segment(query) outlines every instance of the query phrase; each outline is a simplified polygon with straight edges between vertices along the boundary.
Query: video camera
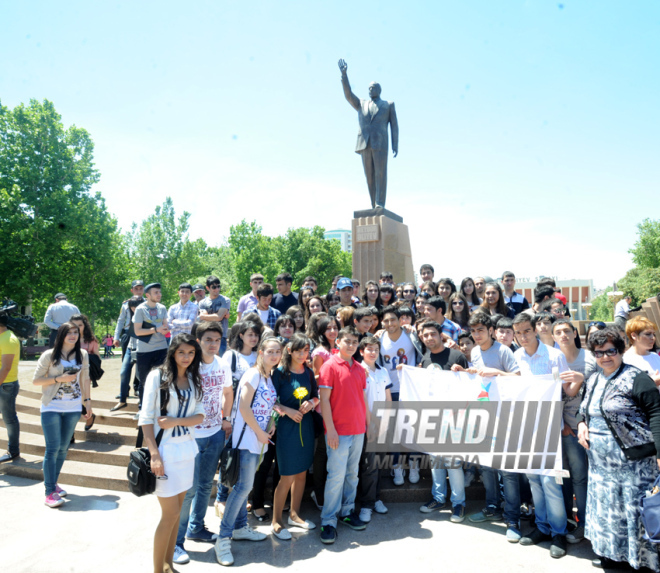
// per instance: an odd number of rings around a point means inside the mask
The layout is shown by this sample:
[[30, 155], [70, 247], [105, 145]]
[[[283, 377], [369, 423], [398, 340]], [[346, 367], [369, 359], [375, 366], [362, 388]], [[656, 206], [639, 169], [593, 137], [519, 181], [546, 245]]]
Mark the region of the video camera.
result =
[[5, 316], [7, 321], [7, 328], [13, 332], [18, 338], [28, 338], [33, 337], [37, 334], [38, 327], [35, 323], [34, 317], [25, 315], [18, 312], [18, 305], [14, 301], [5, 298], [0, 307], [0, 316]]

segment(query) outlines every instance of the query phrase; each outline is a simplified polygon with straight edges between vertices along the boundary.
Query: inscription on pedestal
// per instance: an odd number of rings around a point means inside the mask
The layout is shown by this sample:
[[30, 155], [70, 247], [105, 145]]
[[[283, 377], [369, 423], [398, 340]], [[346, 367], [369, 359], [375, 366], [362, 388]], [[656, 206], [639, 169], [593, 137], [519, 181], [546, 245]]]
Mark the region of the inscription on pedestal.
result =
[[374, 242], [379, 240], [379, 225], [361, 225], [356, 227], [356, 233], [355, 242], [359, 243], [368, 242]]

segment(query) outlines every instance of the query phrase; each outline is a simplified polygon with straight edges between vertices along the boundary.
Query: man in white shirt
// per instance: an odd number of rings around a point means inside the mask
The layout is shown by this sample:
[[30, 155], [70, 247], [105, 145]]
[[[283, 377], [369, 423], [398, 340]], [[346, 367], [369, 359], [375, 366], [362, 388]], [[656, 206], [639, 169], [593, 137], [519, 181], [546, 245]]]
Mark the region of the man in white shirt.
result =
[[[536, 527], [533, 531], [520, 539], [520, 545], [534, 545], [547, 540], [551, 540], [550, 556], [554, 558], [560, 558], [566, 554], [567, 519], [561, 487], [552, 475], [528, 474], [531, 489], [535, 507]], [[528, 314], [522, 313], [515, 317], [513, 324], [515, 336], [521, 347], [514, 354], [522, 375], [540, 375], [551, 374], [556, 367], [564, 383], [563, 387], [567, 394], [574, 395], [578, 390], [570, 390], [578, 373], [569, 372], [565, 356], [558, 350], [539, 342]]]
[[631, 295], [627, 295], [617, 303], [615, 308], [614, 319], [615, 325], [625, 331], [626, 323], [629, 317], [630, 309], [630, 304], [632, 300]]
[[189, 557], [183, 546], [184, 539], [215, 543], [215, 536], [203, 525], [214, 479], [226, 437], [230, 435], [232, 429], [229, 417], [233, 401], [232, 376], [230, 366], [217, 355], [222, 341], [223, 331], [221, 323], [208, 321], [198, 324], [196, 331], [196, 338], [202, 350], [202, 362], [199, 367], [202, 381], [202, 401], [204, 405], [205, 417], [203, 422], [195, 428], [195, 437], [199, 450], [195, 460], [194, 479], [192, 488], [187, 492], [182, 506], [174, 555], [174, 563], [181, 564], [189, 562]]
[[58, 330], [61, 325], [70, 320], [71, 316], [80, 313], [78, 307], [68, 302], [67, 297], [64, 293], [57, 293], [54, 298], [56, 302], [48, 307], [45, 314], [44, 322], [51, 330], [49, 338], [49, 348], [53, 347]]
[[168, 313], [168, 321], [171, 331], [172, 338], [178, 334], [183, 333], [190, 334], [192, 327], [199, 312], [198, 306], [195, 302], [191, 302], [192, 289], [192, 285], [188, 283], [182, 283], [179, 288], [178, 293], [180, 301], [169, 308]]
[[[416, 366], [417, 362], [416, 350], [409, 336], [402, 328], [400, 324], [400, 312], [398, 308], [393, 306], [383, 308], [382, 325], [385, 331], [381, 339], [381, 349], [379, 361], [388, 373], [392, 384], [391, 395], [393, 401], [399, 401], [400, 381], [400, 374], [396, 368], [401, 365]], [[405, 471], [398, 462], [398, 454], [394, 454], [394, 462], [398, 465], [393, 469], [394, 485], [403, 485], [404, 481]], [[419, 479], [418, 461], [411, 461], [410, 478], [411, 483], [417, 483]]]

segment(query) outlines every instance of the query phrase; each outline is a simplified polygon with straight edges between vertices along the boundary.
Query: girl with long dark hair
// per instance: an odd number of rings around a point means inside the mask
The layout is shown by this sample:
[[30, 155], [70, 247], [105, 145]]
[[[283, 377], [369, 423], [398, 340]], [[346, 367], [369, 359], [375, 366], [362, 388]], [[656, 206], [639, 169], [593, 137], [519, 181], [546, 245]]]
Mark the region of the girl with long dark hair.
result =
[[[173, 337], [164, 362], [161, 367], [150, 372], [144, 386], [144, 396], [138, 424], [144, 433], [144, 441], [151, 454], [151, 470], [157, 477], [155, 493], [161, 506], [161, 518], [155, 532], [153, 557], [154, 573], [162, 573], [168, 565], [173, 570], [173, 558], [181, 509], [186, 493], [193, 485], [195, 458], [199, 450], [194, 437], [194, 427], [204, 421], [204, 407], [202, 401], [202, 383], [199, 372], [202, 351], [194, 337], [186, 332]], [[163, 429], [161, 442], [156, 444], [156, 435]], [[161, 418], [161, 411], [165, 407], [167, 415]]]
[[281, 416], [278, 423], [276, 453], [280, 479], [274, 493], [272, 533], [281, 540], [290, 540], [291, 536], [282, 519], [282, 512], [289, 490], [291, 493], [291, 505], [287, 525], [304, 529], [315, 529], [315, 524], [301, 518], [299, 514], [302, 497], [305, 488], [306, 474], [313, 461], [315, 433], [312, 412], [319, 402], [317, 385], [313, 373], [306, 365], [311, 342], [307, 337], [301, 334], [295, 334], [285, 346], [280, 365], [273, 373], [273, 385], [276, 389], [280, 404], [277, 408]]
[[490, 282], [486, 284], [484, 292], [484, 300], [481, 306], [482, 309], [489, 314], [499, 314], [513, 319], [515, 315], [514, 311], [509, 308], [505, 303], [502, 289], [498, 283], [494, 282]]
[[362, 303], [366, 306], [373, 306], [379, 309], [383, 307], [383, 305], [380, 294], [380, 288], [377, 282], [372, 280], [370, 280], [365, 283], [362, 299]]
[[303, 307], [299, 305], [295, 305], [286, 310], [286, 315], [290, 316], [294, 320], [295, 328], [295, 332], [300, 333], [305, 333], [305, 319], [304, 314]]
[[461, 282], [459, 292], [467, 299], [470, 312], [476, 307], [479, 307], [483, 301], [478, 297], [475, 286], [474, 280], [470, 277], [465, 277]]
[[74, 323], [66, 322], [60, 326], [57, 332], [53, 349], [45, 351], [39, 359], [32, 383], [42, 387], [42, 394], [40, 411], [42, 427], [45, 441], [45, 452], [43, 462], [44, 483], [46, 496], [45, 503], [48, 507], [54, 508], [62, 505], [67, 494], [57, 483], [77, 423], [85, 405], [86, 410], [85, 417], [88, 421], [93, 415], [90, 394], [89, 363], [87, 350], [81, 349], [79, 329]]
[[265, 535], [254, 530], [248, 525], [246, 503], [248, 495], [253, 486], [256, 471], [260, 456], [266, 453], [274, 428], [266, 432], [277, 396], [271, 377], [272, 370], [276, 367], [280, 360], [282, 352], [282, 344], [277, 338], [269, 337], [261, 342], [255, 367], [246, 372], [240, 381], [236, 399], [239, 404], [233, 426], [234, 430], [232, 435], [233, 447], [240, 450], [239, 477], [228, 498], [215, 547], [216, 559], [222, 565], [232, 565], [234, 560], [231, 550], [231, 539], [257, 541], [265, 539]]

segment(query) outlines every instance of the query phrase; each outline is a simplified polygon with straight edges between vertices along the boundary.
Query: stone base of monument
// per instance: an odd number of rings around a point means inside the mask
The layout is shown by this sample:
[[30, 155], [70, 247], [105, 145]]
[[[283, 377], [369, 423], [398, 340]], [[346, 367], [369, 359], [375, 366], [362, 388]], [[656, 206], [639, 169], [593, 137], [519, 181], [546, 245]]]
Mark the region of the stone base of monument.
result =
[[363, 288], [367, 280], [378, 280], [381, 272], [388, 271], [392, 273], [395, 283], [414, 280], [414, 272], [408, 228], [403, 222], [403, 218], [382, 208], [366, 210], [354, 212], [354, 218], [352, 222], [352, 235], [353, 257], [352, 278], [358, 279]]

